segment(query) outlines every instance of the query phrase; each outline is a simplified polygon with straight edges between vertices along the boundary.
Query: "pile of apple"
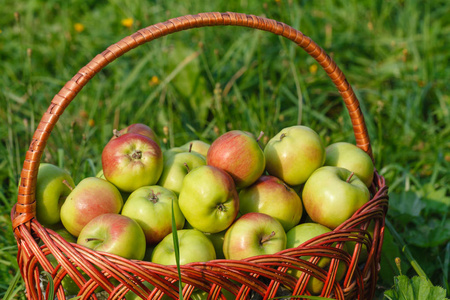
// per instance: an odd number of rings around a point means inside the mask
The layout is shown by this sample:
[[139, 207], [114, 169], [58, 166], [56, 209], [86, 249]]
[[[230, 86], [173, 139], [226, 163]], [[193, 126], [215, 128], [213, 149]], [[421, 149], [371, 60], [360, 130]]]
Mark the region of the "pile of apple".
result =
[[[362, 150], [350, 143], [340, 142], [325, 147], [319, 135], [309, 127], [297, 125], [283, 129], [263, 147], [257, 137], [245, 131], [235, 130], [224, 133], [210, 144], [196, 140], [179, 147], [162, 150], [157, 137], [151, 128], [142, 124], [134, 124], [116, 132], [102, 151], [102, 169], [96, 176], [83, 179], [76, 185], [68, 172], [51, 164], [41, 164], [38, 174], [36, 196], [37, 218], [41, 224], [55, 230], [68, 240], [95, 250], [112, 253], [129, 259], [146, 260], [165, 265], [176, 265], [172, 231], [172, 219], [174, 215], [180, 251], [180, 264], [217, 259], [240, 259], [265, 254], [273, 254], [288, 248], [295, 247], [316, 236], [332, 230], [352, 216], [370, 197], [369, 187], [373, 181], [374, 168], [371, 158]], [[314, 287], [309, 285], [310, 292], [314, 292]]]

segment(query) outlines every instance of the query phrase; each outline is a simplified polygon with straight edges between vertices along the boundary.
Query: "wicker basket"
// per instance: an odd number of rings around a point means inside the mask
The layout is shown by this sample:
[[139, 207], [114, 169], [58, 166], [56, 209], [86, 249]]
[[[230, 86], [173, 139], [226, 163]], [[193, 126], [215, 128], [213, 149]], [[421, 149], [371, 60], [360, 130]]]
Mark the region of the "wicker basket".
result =
[[[49, 292], [48, 284], [44, 290], [40, 273], [43, 269], [52, 275], [57, 299], [66, 299], [61, 282], [63, 278], [70, 276], [80, 288], [81, 299], [97, 299], [96, 289], [101, 288], [109, 294], [108, 299], [122, 299], [129, 290], [145, 299], [161, 299], [164, 295], [178, 299], [178, 274], [176, 266], [163, 266], [149, 262], [129, 260], [110, 254], [97, 252], [66, 241], [52, 230], [44, 229], [36, 219], [35, 185], [42, 153], [52, 130], [65, 109], [94, 75], [114, 60], [135, 47], [171, 33], [196, 27], [227, 25], [248, 27], [271, 32], [289, 39], [301, 47], [321, 65], [333, 82], [344, 100], [352, 121], [357, 146], [372, 156], [370, 141], [357, 98], [342, 72], [331, 58], [311, 39], [288, 25], [266, 18], [232, 12], [222, 13], [215, 12], [179, 17], [142, 29], [110, 46], [81, 69], [54, 97], [48, 109], [44, 114], [35, 132], [23, 165], [18, 200], [11, 213], [13, 227], [18, 246], [18, 263], [25, 282], [28, 299], [46, 299]], [[190, 264], [181, 266], [184, 299], [189, 298], [195, 289], [200, 289], [209, 294], [208, 299], [226, 299], [223, 290], [234, 295], [236, 299], [269, 299], [287, 292], [293, 295], [308, 295], [306, 287], [309, 279], [314, 277], [325, 283], [320, 296], [341, 299], [370, 299], [374, 297], [384, 232], [384, 222], [388, 205], [387, 189], [384, 178], [375, 171], [371, 190], [371, 200], [361, 208], [347, 221], [331, 232], [311, 240], [296, 248], [285, 250], [277, 254], [258, 256], [239, 261], [221, 260]], [[339, 282], [335, 279], [339, 264], [346, 264], [345, 276]], [[332, 259], [326, 271], [316, 265], [323, 256]], [[343, 250], [344, 242], [356, 242], [354, 252], [350, 254]], [[368, 249], [367, 259], [361, 263], [359, 258], [363, 245]], [[288, 274], [288, 269], [296, 269], [303, 272], [299, 279]], [[59, 263], [52, 265], [48, 258], [51, 253]], [[374, 226], [373, 236], [367, 230], [371, 222]], [[150, 289], [143, 282], [150, 282], [156, 288]], [[311, 257], [305, 261], [299, 257]], [[89, 279], [85, 278], [82, 273], [88, 274]]]

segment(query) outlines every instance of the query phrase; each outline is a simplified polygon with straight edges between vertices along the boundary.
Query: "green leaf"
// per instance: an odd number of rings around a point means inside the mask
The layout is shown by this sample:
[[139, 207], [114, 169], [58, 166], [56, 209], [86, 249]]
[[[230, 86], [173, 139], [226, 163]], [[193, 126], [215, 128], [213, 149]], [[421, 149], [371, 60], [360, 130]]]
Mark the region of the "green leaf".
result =
[[412, 191], [405, 191], [401, 193], [390, 193], [390, 210], [401, 216], [404, 216], [405, 218], [416, 217], [420, 216], [421, 212], [427, 205], [422, 201], [420, 196], [416, 193]]
[[450, 196], [447, 195], [448, 188], [444, 187], [437, 189], [430, 183], [424, 185], [422, 190], [423, 192], [423, 199], [426, 205], [427, 210], [431, 210], [431, 211], [439, 213], [448, 212], [450, 209]]
[[446, 290], [439, 286], [435, 286], [427, 279], [419, 276], [415, 276], [410, 279], [406, 275], [402, 275], [394, 278], [395, 285], [392, 289], [385, 292], [384, 295], [387, 298], [391, 300], [449, 300], [446, 297]]

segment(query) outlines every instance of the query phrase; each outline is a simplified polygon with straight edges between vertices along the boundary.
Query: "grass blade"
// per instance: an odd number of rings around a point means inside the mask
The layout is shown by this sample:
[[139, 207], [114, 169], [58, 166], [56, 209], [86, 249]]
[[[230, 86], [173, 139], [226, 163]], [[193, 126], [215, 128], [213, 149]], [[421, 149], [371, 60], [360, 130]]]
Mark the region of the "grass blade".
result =
[[401, 236], [400, 235], [395, 229], [388, 219], [386, 219], [385, 223], [395, 240], [400, 244], [402, 251], [403, 252], [410, 263], [419, 276], [428, 279], [428, 277], [419, 264], [412, 255], [408, 247]]
[[17, 271], [16, 275], [15, 275], [10, 284], [4, 296], [3, 300], [8, 300], [13, 299], [17, 291], [16, 288], [21, 278], [21, 274], [20, 271]]
[[173, 206], [173, 199], [172, 201], [172, 232], [174, 247], [176, 262], [179, 280], [178, 282], [179, 284], [179, 299], [183, 300], [182, 289], [181, 271], [180, 268], [180, 257], [179, 244], [175, 219], [174, 211]]

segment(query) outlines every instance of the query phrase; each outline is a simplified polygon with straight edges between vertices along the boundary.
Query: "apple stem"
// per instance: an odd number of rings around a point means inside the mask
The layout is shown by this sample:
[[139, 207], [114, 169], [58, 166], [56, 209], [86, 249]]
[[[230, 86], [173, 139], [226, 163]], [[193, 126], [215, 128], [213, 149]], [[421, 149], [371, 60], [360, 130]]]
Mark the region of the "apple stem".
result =
[[256, 140], [258, 143], [262, 137], [263, 137], [264, 133], [265, 132], [261, 131], [257, 139]]
[[184, 164], [186, 168], [188, 173], [190, 172], [190, 169], [187, 163], [184, 163]]
[[149, 200], [153, 202], [153, 203], [157, 203], [159, 198], [158, 195], [159, 197], [160, 193], [156, 193], [156, 195], [152, 189], [151, 192], [149, 195]]
[[72, 192], [74, 188], [75, 187], [73, 187], [69, 184], [67, 180], [64, 179], [63, 181], [63, 185], [64, 183]]
[[283, 132], [280, 137], [280, 141], [286, 136], [285, 132], [284, 134]]
[[118, 136], [119, 138], [120, 134], [118, 130], [117, 129], [113, 129], [113, 136], [117, 138]]
[[351, 172], [351, 173], [347, 179], [346, 182], [349, 183], [354, 174], [354, 172]]
[[192, 141], [189, 145], [189, 151], [187, 152], [191, 152], [192, 150], [193, 144]]
[[95, 238], [86, 238], [86, 242], [96, 241], [100, 241], [103, 239]]
[[289, 193], [291, 190], [291, 189], [286, 183], [283, 184], [285, 188]]
[[133, 151], [132, 158], [135, 159], [141, 159], [142, 157], [142, 151], [138, 150], [137, 149], [134, 153]]
[[275, 235], [275, 231], [272, 231], [270, 235], [265, 236], [261, 239], [260, 243], [263, 244], [268, 241]]

